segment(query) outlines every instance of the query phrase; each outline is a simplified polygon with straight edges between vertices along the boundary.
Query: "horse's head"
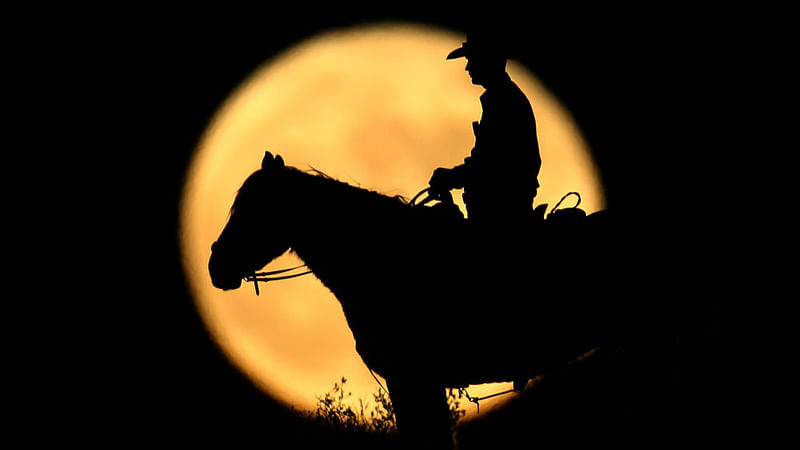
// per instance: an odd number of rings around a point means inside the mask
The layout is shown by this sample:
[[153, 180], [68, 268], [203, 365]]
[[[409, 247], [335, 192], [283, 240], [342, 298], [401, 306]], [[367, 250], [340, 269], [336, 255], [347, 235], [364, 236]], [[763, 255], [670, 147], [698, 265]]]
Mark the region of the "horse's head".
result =
[[282, 183], [288, 170], [280, 156], [274, 157], [271, 153], [266, 152], [261, 169], [249, 176], [240, 189], [234, 201], [228, 221], [217, 241], [212, 244], [209, 271], [213, 286], [226, 290], [239, 288], [245, 276], [252, 274], [289, 249], [289, 244], [285, 219], [286, 207], [288, 200], [286, 190]]

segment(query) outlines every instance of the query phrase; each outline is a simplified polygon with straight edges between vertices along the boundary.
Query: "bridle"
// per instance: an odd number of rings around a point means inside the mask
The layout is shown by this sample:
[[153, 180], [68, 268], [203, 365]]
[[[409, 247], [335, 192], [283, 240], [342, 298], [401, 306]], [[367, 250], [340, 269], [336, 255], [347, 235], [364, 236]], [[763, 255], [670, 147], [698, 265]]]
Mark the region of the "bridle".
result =
[[308, 266], [304, 264], [295, 267], [263, 272], [253, 272], [253, 274], [245, 277], [244, 282], [253, 282], [256, 295], [258, 296], [260, 292], [258, 282], [265, 282], [289, 279], [313, 273], [310, 269], [302, 272], [277, 276], [273, 276], [276, 275], [291, 272]]

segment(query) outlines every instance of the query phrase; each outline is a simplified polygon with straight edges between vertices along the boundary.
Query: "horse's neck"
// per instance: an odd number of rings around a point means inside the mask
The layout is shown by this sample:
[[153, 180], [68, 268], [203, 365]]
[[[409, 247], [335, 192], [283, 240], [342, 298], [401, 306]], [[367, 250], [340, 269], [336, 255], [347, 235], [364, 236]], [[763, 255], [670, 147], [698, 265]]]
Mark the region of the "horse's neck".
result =
[[359, 267], [369, 262], [369, 255], [375, 251], [370, 241], [363, 235], [373, 233], [386, 233], [390, 236], [392, 230], [378, 230], [377, 222], [383, 222], [387, 212], [391, 214], [390, 199], [381, 198], [377, 195], [333, 180], [312, 178], [304, 181], [309, 184], [302, 189], [296, 189], [298, 197], [294, 203], [296, 207], [293, 223], [292, 249], [331, 290], [335, 290], [334, 285], [341, 281], [346, 282], [352, 274], [360, 272]]
[[307, 174], [303, 174], [295, 182], [296, 186], [292, 189], [295, 194], [292, 211], [289, 215], [292, 223], [292, 249], [303, 259], [309, 259], [305, 263], [327, 260], [331, 253], [338, 249], [342, 233], [346, 232], [351, 228], [354, 218], [347, 202], [337, 197], [336, 193], [345, 191], [344, 187], [337, 185], [333, 180], [322, 180]]

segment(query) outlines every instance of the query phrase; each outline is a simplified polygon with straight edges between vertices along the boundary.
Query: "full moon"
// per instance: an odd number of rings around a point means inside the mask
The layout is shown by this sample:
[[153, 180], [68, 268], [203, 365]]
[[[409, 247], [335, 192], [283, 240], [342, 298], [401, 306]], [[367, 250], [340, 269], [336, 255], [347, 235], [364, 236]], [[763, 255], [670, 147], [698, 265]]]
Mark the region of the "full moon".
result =
[[[303, 170], [314, 168], [340, 180], [391, 195], [410, 198], [425, 187], [434, 169], [461, 164], [474, 143], [471, 123], [480, 119], [482, 87], [472, 85], [464, 68], [465, 60], [446, 61], [445, 56], [465, 40], [465, 35], [425, 26], [406, 24], [378, 24], [322, 33], [272, 58], [248, 77], [219, 108], [199, 142], [188, 170], [181, 207], [180, 229], [184, 268], [200, 315], [222, 350], [256, 385], [280, 402], [301, 410], [314, 410], [317, 399], [344, 376], [356, 406], [359, 398], [369, 401], [380, 388], [356, 352], [355, 343], [337, 299], [314, 277], [308, 276], [262, 285], [259, 297], [247, 283], [237, 290], [224, 292], [212, 287], [207, 269], [211, 246], [225, 225], [235, 193], [247, 176], [259, 168], [265, 150], [281, 155], [288, 164]], [[604, 208], [604, 195], [588, 146], [567, 110], [528, 70], [511, 60], [507, 72], [532, 102], [537, 122], [542, 164], [539, 180], [541, 185], [535, 204], [548, 203], [552, 207], [566, 192], [577, 191], [582, 197], [581, 207], [589, 213]], [[269, 265], [277, 269], [303, 263], [288, 253]], [[470, 386], [473, 397], [504, 390], [507, 386]], [[479, 332], [472, 325], [453, 323], [453, 332], [462, 334]], [[501, 316], [488, 301], [484, 311], [475, 311], [484, 317]], [[469, 415], [474, 414], [474, 405], [462, 401]]]

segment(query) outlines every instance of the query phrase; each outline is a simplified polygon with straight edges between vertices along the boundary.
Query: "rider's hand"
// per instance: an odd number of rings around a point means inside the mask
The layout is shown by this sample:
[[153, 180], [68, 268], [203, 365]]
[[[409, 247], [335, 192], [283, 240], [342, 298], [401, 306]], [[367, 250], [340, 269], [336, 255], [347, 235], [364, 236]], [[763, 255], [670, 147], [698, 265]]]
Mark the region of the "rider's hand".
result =
[[438, 168], [434, 171], [429, 183], [432, 190], [441, 192], [450, 190], [452, 187], [452, 169], [442, 168]]

